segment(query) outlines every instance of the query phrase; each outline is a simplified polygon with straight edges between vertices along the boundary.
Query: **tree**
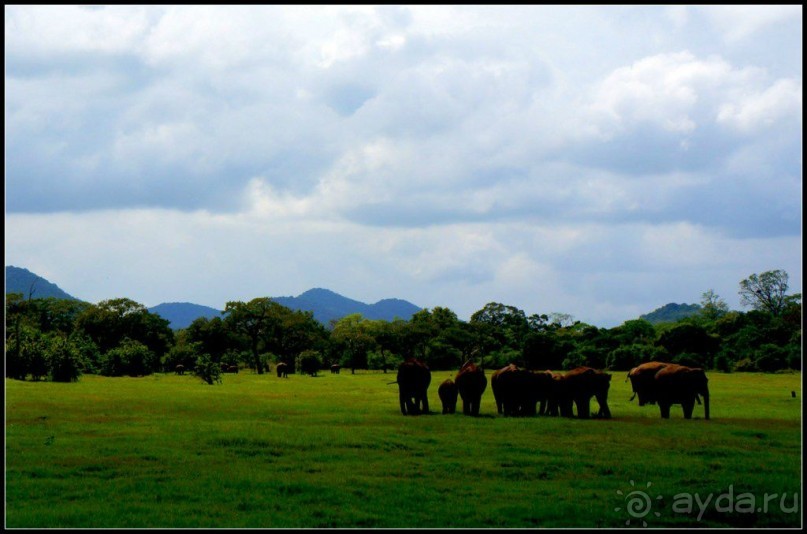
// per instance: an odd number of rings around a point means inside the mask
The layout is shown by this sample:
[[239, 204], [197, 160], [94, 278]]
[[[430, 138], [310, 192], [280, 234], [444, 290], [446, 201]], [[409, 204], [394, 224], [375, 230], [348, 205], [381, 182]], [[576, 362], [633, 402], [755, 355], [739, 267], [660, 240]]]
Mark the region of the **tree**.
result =
[[786, 294], [788, 287], [788, 274], [782, 270], [775, 270], [751, 275], [746, 279], [741, 281], [739, 293], [742, 305], [751, 307], [756, 310], [766, 311], [777, 317], [783, 311], [787, 303]]
[[119, 346], [125, 338], [140, 342], [156, 355], [158, 359], [162, 357], [173, 342], [174, 333], [169, 326], [169, 321], [156, 314], [149, 312], [145, 306], [127, 298], [120, 298], [102, 301], [96, 305], [92, 305], [83, 310], [76, 318], [75, 324], [77, 329], [83, 331], [98, 347], [101, 353], [105, 353]]
[[81, 353], [79, 349], [64, 334], [55, 333], [50, 335], [47, 341], [47, 356], [49, 365], [51, 381], [58, 382], [73, 382], [78, 381], [83, 365]]
[[356, 368], [368, 369], [368, 353], [376, 347], [376, 342], [371, 333], [371, 321], [365, 318], [359, 313], [354, 313], [335, 321], [331, 338], [341, 352], [343, 366], [351, 368], [351, 374], [355, 373]]
[[259, 350], [259, 345], [262, 340], [267, 345], [266, 339], [276, 338], [276, 332], [281, 325], [280, 309], [286, 308], [267, 297], [261, 297], [254, 299], [247, 303], [236, 301], [227, 302], [224, 311], [226, 316], [225, 323], [229, 325], [235, 330], [243, 334], [248, 338], [255, 368], [258, 374], [263, 374], [264, 368]]
[[721, 298], [711, 289], [710, 289], [702, 294], [701, 305], [701, 313], [707, 320], [715, 320], [725, 315], [729, 310], [727, 303]]

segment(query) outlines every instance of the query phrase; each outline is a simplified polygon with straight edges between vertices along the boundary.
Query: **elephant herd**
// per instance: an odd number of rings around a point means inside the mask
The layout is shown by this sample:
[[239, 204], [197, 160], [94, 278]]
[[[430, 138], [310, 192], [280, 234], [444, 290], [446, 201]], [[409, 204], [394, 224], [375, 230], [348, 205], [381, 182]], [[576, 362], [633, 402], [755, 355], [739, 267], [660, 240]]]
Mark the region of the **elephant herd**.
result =
[[[524, 416], [543, 415], [573, 417], [575, 408], [579, 418], [590, 418], [590, 400], [595, 397], [600, 408], [593, 417], [610, 418], [611, 414], [607, 401], [611, 378], [610, 374], [588, 367], [578, 367], [565, 373], [525, 370], [511, 364], [491, 373], [490, 382], [498, 413], [507, 416]], [[703, 397], [705, 419], [709, 419], [709, 401], [708, 380], [703, 369], [662, 362], [648, 362], [632, 369], [628, 374], [634, 394], [631, 400], [638, 396], [640, 406], [658, 403], [662, 418], [669, 418], [671, 404], [681, 404], [686, 419], [691, 419], [694, 406]], [[443, 415], [456, 413], [458, 397], [462, 399], [464, 415], [479, 416], [481, 399], [488, 382], [483, 369], [469, 360], [459, 370], [453, 379], [447, 379], [438, 386], [438, 395], [441, 401]], [[400, 409], [405, 416], [429, 413], [427, 390], [431, 381], [431, 372], [424, 363], [411, 357], [399, 366], [396, 382], [399, 388]]]

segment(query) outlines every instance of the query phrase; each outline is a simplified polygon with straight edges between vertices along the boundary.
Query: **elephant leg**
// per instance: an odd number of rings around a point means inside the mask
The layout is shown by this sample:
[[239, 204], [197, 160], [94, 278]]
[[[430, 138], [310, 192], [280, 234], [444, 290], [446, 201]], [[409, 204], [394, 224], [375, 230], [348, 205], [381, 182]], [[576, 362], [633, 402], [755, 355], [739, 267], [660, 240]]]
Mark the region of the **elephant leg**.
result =
[[586, 397], [580, 397], [575, 400], [575, 402], [577, 409], [578, 418], [590, 418], [590, 399]]
[[429, 403], [427, 394], [424, 390], [424, 392], [422, 395], [422, 409], [423, 413], [429, 413]]
[[694, 407], [694, 400], [689, 399], [682, 402], [683, 413], [685, 419], [691, 419]]
[[470, 399], [463, 399], [463, 414], [466, 415], [470, 415], [471, 413], [471, 403]]
[[658, 404], [660, 409], [661, 415], [661, 417], [665, 419], [669, 419], [670, 417], [670, 404], [666, 402], [663, 402], [659, 401]]
[[399, 395], [400, 409], [403, 415], [407, 415], [407, 400], [404, 393], [400, 391]]

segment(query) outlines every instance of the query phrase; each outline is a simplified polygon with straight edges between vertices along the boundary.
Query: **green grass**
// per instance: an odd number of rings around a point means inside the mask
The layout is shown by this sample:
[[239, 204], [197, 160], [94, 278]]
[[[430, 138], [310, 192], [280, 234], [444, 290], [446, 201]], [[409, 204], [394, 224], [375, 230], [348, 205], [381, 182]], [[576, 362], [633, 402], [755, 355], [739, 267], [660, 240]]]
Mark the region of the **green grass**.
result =
[[[637, 407], [622, 373], [614, 373], [610, 394], [611, 420], [575, 420], [541, 417], [521, 419], [498, 417], [490, 388], [485, 391], [480, 418], [441, 414], [435, 386], [453, 373], [436, 370], [429, 393], [433, 416], [405, 417], [399, 413], [394, 374], [372, 373], [278, 377], [245, 373], [223, 376], [223, 384], [210, 386], [193, 377], [162, 374], [140, 378], [85, 377], [73, 384], [6, 381], [6, 527], [19, 528], [417, 528], [622, 527], [626, 525], [656, 527], [800, 527], [802, 514], [780, 510], [780, 498], [784, 493], [786, 510], [801, 502], [801, 374], [710, 374], [712, 420], [704, 421], [702, 407], [696, 407], [695, 419], [686, 421], [676, 406], [670, 420], [661, 420], [657, 406]], [[725, 504], [731, 498], [750, 492], [761, 509], [765, 493], [779, 495], [760, 512]], [[628, 513], [628, 493], [642, 489], [653, 502], [645, 515]], [[684, 494], [698, 494], [702, 503], [711, 493], [713, 501], [701, 511], [696, 502], [691, 514], [682, 513]], [[720, 511], [713, 500], [724, 494]]]

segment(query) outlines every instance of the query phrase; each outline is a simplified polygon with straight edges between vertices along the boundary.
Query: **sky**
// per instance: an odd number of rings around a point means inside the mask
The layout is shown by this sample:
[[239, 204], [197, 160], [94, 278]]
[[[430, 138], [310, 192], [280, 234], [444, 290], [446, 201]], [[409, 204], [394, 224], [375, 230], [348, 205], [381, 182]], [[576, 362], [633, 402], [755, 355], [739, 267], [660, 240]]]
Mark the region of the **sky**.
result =
[[295, 295], [318, 286], [367, 303], [398, 297], [425, 308], [448, 307], [464, 321], [491, 301], [517, 307], [528, 315], [563, 313], [585, 323], [610, 328], [669, 303], [698, 303], [709, 289], [739, 311], [739, 282], [752, 274], [778, 269], [788, 272], [790, 293], [802, 292], [802, 6], [328, 6], [5, 6], [5, 263], [33, 271], [74, 296], [92, 302], [125, 297], [149, 307], [165, 302], [190, 302], [222, 309], [228, 301]]

